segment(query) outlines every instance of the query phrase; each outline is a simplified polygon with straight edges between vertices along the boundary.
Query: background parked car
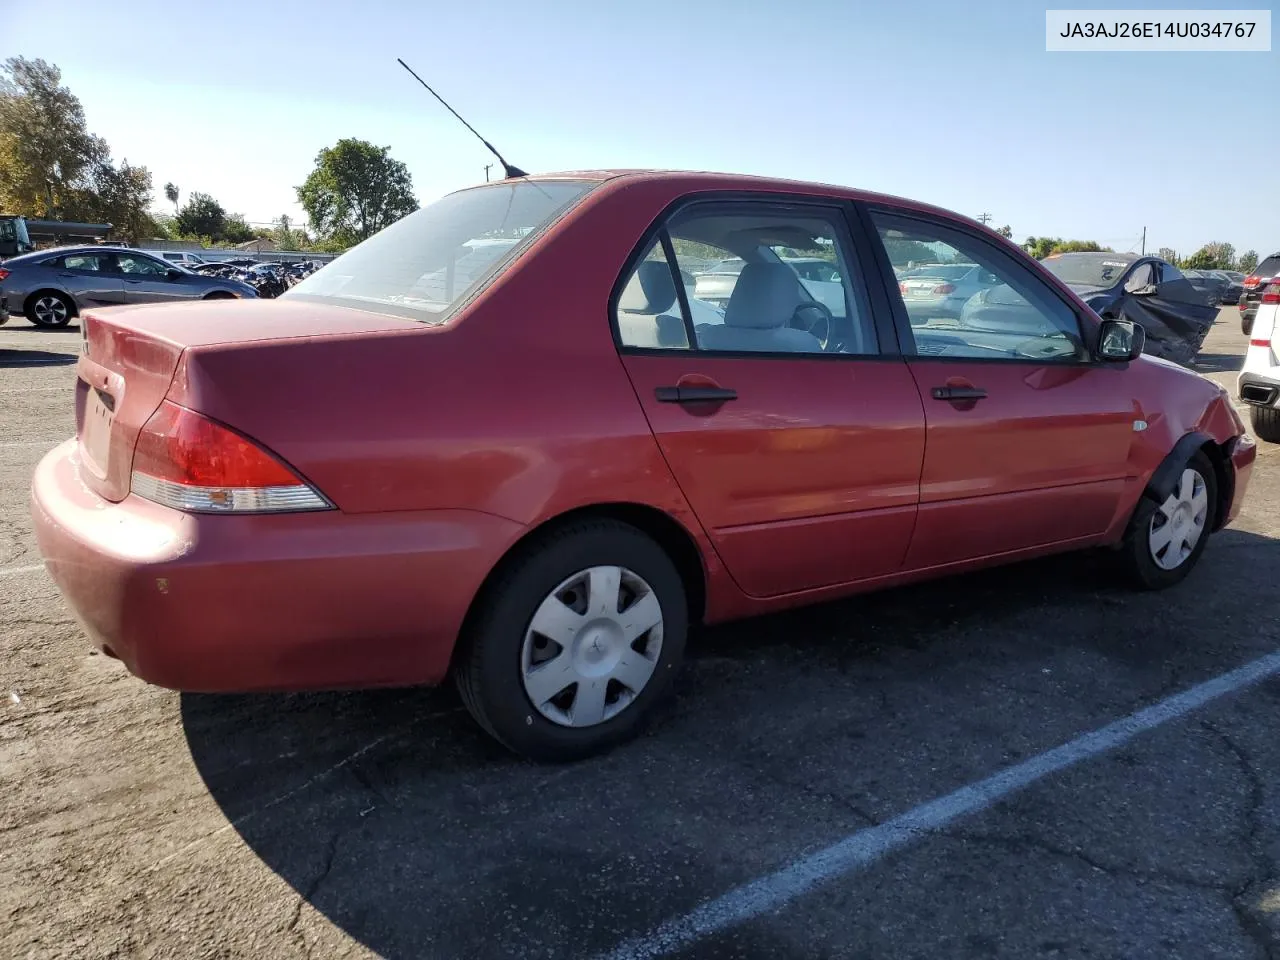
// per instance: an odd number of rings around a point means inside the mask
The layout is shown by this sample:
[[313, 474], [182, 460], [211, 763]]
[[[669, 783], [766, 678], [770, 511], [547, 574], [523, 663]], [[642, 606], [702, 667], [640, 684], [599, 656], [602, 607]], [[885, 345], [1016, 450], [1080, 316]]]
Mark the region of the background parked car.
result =
[[1243, 292], [1243, 282], [1245, 278], [1245, 274], [1235, 271], [1218, 270], [1213, 272], [1223, 278], [1227, 285], [1221, 300], [1222, 304], [1237, 305]]
[[1203, 295], [1211, 306], [1217, 306], [1222, 303], [1228, 286], [1229, 281], [1214, 271], [1188, 269], [1181, 272], [1195, 289]]
[[1243, 292], [1238, 302], [1241, 315], [1242, 331], [1246, 336], [1250, 334], [1262, 297], [1264, 289], [1280, 276], [1280, 252], [1276, 252], [1264, 259], [1242, 282]]
[[203, 258], [193, 253], [186, 251], [156, 250], [145, 250], [144, 252], [152, 256], [180, 265], [189, 269], [205, 262]]
[[[1196, 290], [1179, 269], [1161, 258], [1127, 253], [1058, 253], [1042, 260], [1044, 266], [1072, 289], [1102, 318], [1127, 319], [1141, 324], [1146, 332], [1146, 352], [1184, 364], [1192, 361], [1217, 317], [1217, 310], [1200, 291]], [[1032, 307], [1015, 291], [1004, 285], [983, 290], [966, 303], [960, 325], [968, 329], [1000, 333], [1011, 328], [1029, 329]]]
[[999, 283], [998, 278], [974, 263], [950, 263], [946, 264], [928, 264], [909, 269], [899, 276], [899, 288], [912, 323], [926, 322], [932, 319], [959, 319], [966, 303], [976, 294]]
[[136, 250], [99, 246], [54, 248], [8, 259], [0, 269], [0, 295], [12, 314], [23, 313], [34, 325], [46, 327], [65, 326], [85, 308], [161, 301], [230, 298], [257, 298], [257, 292], [252, 286], [230, 279], [203, 276]]

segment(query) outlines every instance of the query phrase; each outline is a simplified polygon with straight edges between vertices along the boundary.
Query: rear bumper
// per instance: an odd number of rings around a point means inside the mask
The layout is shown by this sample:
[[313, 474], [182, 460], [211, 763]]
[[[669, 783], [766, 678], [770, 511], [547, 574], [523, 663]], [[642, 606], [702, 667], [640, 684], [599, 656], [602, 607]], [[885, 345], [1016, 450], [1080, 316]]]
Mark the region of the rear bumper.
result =
[[32, 513], [38, 543], [49, 572], [93, 643], [147, 682], [179, 690], [209, 692], [321, 689], [427, 684], [443, 680], [467, 608], [489, 570], [522, 530], [518, 524], [486, 514], [464, 511], [352, 515], [335, 512], [241, 517], [188, 515], [131, 495], [117, 504], [103, 500], [79, 483], [76, 440], [53, 449], [38, 466], [32, 486]]
[[1237, 379], [1237, 396], [1243, 402], [1254, 406], [1273, 407], [1280, 405], [1280, 368], [1276, 368], [1276, 376], [1254, 373], [1247, 370], [1241, 372]]

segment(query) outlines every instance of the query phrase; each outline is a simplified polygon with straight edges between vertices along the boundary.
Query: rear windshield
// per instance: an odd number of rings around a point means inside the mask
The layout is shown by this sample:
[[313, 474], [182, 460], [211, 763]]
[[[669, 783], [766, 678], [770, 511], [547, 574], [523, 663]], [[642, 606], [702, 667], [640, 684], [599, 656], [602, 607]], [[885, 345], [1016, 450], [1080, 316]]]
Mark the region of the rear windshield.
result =
[[1065, 283], [1085, 286], [1110, 287], [1116, 283], [1134, 261], [1121, 255], [1099, 253], [1101, 254], [1088, 254], [1050, 255], [1041, 261], [1042, 265]]
[[1280, 274], [1280, 254], [1273, 254], [1262, 261], [1253, 272], [1253, 275], [1265, 278], [1271, 278]]
[[430, 323], [441, 323], [450, 315], [450, 309], [503, 269], [541, 231], [596, 185], [593, 181], [522, 181], [490, 184], [453, 193], [408, 216], [366, 240], [292, 287], [282, 298], [303, 299], [379, 310]]

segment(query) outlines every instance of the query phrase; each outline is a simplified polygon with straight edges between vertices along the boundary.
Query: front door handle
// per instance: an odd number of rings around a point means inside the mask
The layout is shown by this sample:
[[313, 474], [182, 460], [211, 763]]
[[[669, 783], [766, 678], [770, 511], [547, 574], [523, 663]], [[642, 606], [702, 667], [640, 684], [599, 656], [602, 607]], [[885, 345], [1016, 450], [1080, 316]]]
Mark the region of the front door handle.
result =
[[655, 388], [655, 395], [658, 402], [671, 403], [718, 403], [737, 399], [737, 390], [710, 386], [666, 386]]
[[945, 386], [932, 388], [931, 394], [934, 399], [952, 401], [980, 400], [987, 397], [987, 390], [975, 387]]

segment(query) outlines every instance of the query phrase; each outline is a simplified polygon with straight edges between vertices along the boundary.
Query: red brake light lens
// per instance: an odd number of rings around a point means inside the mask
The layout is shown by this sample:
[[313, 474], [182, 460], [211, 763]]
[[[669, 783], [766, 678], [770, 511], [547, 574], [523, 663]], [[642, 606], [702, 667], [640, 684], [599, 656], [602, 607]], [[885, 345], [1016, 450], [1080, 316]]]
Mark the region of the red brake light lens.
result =
[[944, 283], [933, 288], [933, 294], [941, 296], [950, 294], [955, 291], [955, 285], [948, 283]]
[[1243, 282], [1243, 288], [1251, 290], [1260, 285], [1261, 281], [1261, 277], [1257, 275], [1250, 275], [1245, 278]]
[[10, 271], [0, 268], [0, 282], [2, 282], [10, 275]]
[[251, 440], [193, 411], [165, 400], [140, 432], [134, 455], [131, 488], [138, 495], [185, 511], [228, 513], [331, 509], [331, 505], [292, 471]]
[[1261, 301], [1264, 304], [1280, 304], [1280, 282], [1275, 282], [1268, 285], [1263, 291]]

